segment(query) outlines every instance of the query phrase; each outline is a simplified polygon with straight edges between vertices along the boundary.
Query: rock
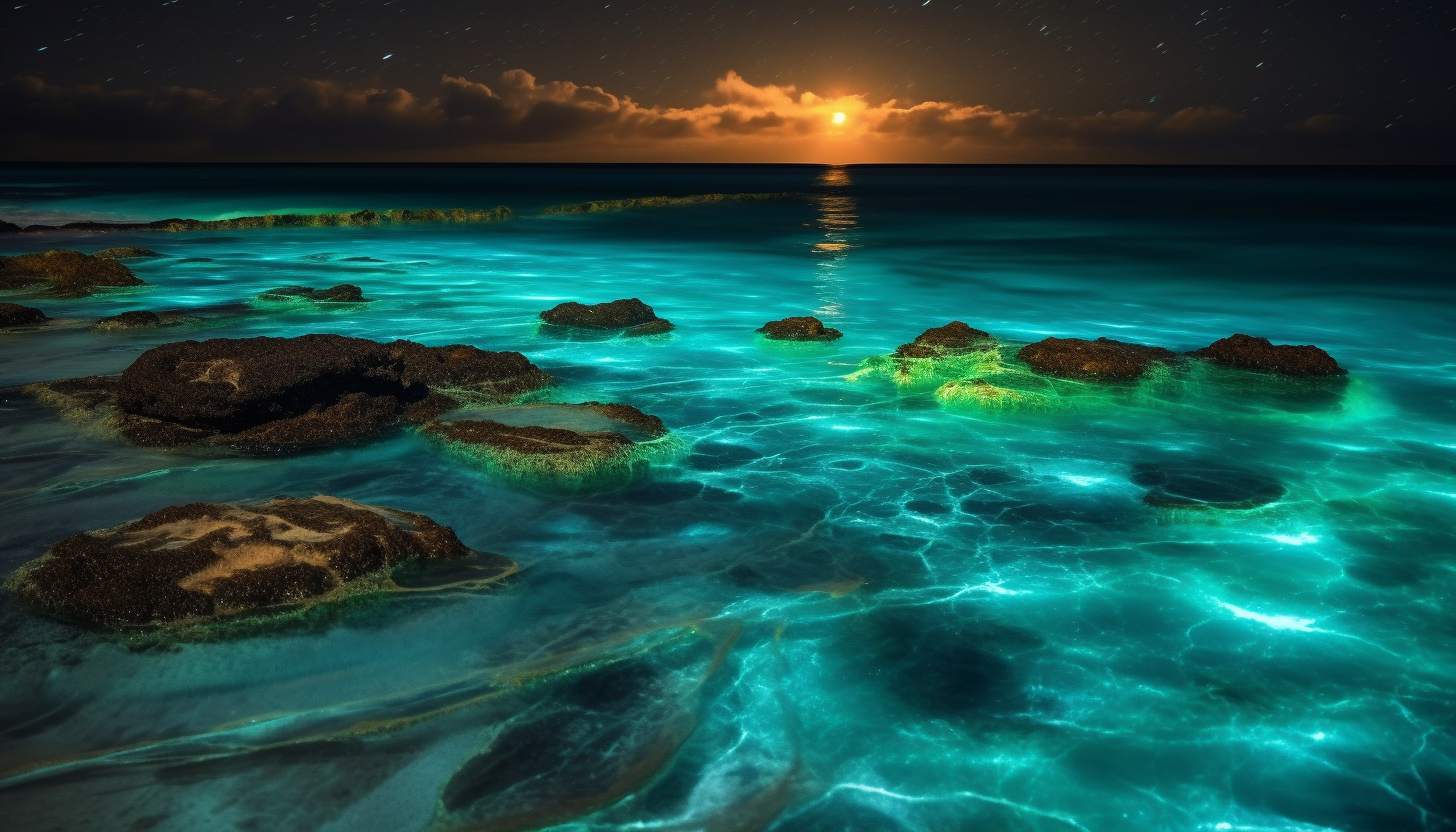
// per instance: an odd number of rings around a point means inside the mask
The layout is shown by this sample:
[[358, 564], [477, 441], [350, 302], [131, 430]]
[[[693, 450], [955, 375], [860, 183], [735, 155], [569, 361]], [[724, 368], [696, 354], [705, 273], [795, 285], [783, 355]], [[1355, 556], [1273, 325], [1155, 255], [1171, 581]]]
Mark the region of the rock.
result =
[[142, 310], [134, 310], [103, 318], [91, 327], [93, 331], [104, 332], [159, 327], [164, 325], [163, 317], [154, 312]]
[[1143, 501], [1150, 505], [1169, 508], [1211, 508], [1241, 510], [1255, 508], [1278, 500], [1285, 494], [1285, 488], [1279, 481], [1259, 473], [1211, 461], [1171, 465], [1147, 463], [1135, 465], [1131, 477], [1133, 483], [1148, 489]]
[[31, 254], [0, 258], [0, 290], [22, 289], [49, 285], [49, 294], [70, 297], [90, 295], [95, 287], [130, 287], [146, 285], [125, 266], [116, 260], [95, 257], [73, 250], [52, 250], [41, 254]]
[[0, 234], [11, 233], [19, 233], [24, 230], [21, 226], [1, 220], [0, 221]]
[[1015, 409], [1040, 409], [1050, 407], [1050, 402], [1044, 395], [997, 386], [982, 379], [954, 380], [947, 382], [936, 390], [933, 396], [943, 404], [970, 405], [989, 410]]
[[26, 605], [71, 622], [100, 629], [186, 622], [236, 614], [260, 608], [300, 604], [329, 597], [362, 578], [381, 573], [402, 562], [465, 557], [474, 553], [461, 543], [452, 530], [421, 514], [367, 505], [334, 497], [318, 496], [310, 499], [276, 498], [262, 503], [241, 505], [197, 503], [169, 507], [113, 528], [76, 534], [57, 543], [45, 555], [25, 566], [6, 583]]
[[622, 333], [626, 337], [639, 337], [666, 334], [675, 329], [675, 325], [666, 320], [660, 319], [628, 328]]
[[360, 287], [350, 284], [341, 284], [327, 289], [317, 289], [301, 286], [289, 286], [265, 291], [260, 297], [271, 300], [303, 300], [315, 302], [354, 303], [366, 303], [371, 301], [363, 297]]
[[540, 318], [549, 324], [587, 329], [600, 329], [604, 330], [623, 329], [653, 324], [659, 327], [665, 324], [667, 328], [653, 331], [642, 331], [637, 334], [656, 334], [671, 328], [671, 324], [657, 316], [652, 308], [636, 298], [630, 298], [592, 305], [570, 302], [563, 303], [541, 313]]
[[0, 329], [42, 323], [50, 319], [41, 310], [34, 308], [12, 303], [0, 303]]
[[1190, 356], [1205, 359], [1222, 366], [1300, 377], [1344, 376], [1347, 372], [1327, 353], [1318, 347], [1310, 345], [1274, 345], [1266, 338], [1235, 334], [1227, 338], [1217, 340], [1207, 347], [1190, 352]]
[[929, 329], [919, 335], [911, 343], [900, 345], [894, 355], [900, 358], [936, 358], [955, 353], [979, 349], [986, 349], [996, 346], [996, 341], [989, 333], [971, 327], [961, 321], [954, 321], [946, 325]]
[[[249, 452], [280, 453], [334, 445], [362, 438], [406, 420], [425, 421], [459, 405], [458, 397], [498, 403], [551, 384], [553, 380], [518, 353], [492, 353], [461, 345], [433, 348], [402, 340], [387, 344], [335, 335], [309, 335], [293, 338], [218, 339], [171, 343], [146, 351], [111, 384], [75, 379], [27, 386], [26, 391], [73, 417], [101, 420], [133, 443], [165, 447], [193, 444], [222, 445]], [[443, 387], [449, 394], [434, 392], [432, 386]]]
[[841, 338], [844, 334], [837, 329], [826, 328], [818, 318], [810, 316], [796, 316], [768, 322], [757, 331], [772, 340], [801, 341], [827, 341]]
[[124, 246], [104, 249], [93, 253], [93, 257], [111, 259], [156, 258], [164, 256], [159, 253], [146, 248], [135, 246]]
[[1074, 338], [1065, 339], [1050, 337], [1038, 342], [1022, 347], [1017, 355], [1039, 373], [1063, 378], [1098, 381], [1130, 381], [1141, 377], [1154, 363], [1176, 361], [1176, 355], [1170, 350], [1100, 338], [1093, 341]]
[[[501, 418], [528, 416], [573, 427], [538, 424], [511, 424], [493, 419], [466, 419], [427, 423], [421, 432], [444, 443], [450, 449], [496, 473], [526, 485], [548, 490], [571, 492], [624, 485], [634, 477], [638, 463], [644, 461], [643, 444], [633, 440], [626, 433], [638, 433], [646, 442], [668, 435], [660, 419], [627, 405], [590, 402], [579, 405], [534, 405], [529, 413], [497, 411]], [[587, 411], [608, 420], [606, 425], [584, 426], [572, 414]], [[620, 430], [612, 429], [612, 422], [620, 423]]]

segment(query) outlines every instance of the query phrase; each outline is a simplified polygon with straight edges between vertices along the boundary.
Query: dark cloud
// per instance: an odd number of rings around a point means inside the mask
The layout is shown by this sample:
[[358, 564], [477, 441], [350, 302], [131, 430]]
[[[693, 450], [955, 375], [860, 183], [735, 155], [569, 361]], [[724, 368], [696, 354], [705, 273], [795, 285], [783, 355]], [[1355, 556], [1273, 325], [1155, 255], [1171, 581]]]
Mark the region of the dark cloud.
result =
[[[1341, 115], [1317, 114], [1283, 125], [1257, 126], [1243, 113], [1219, 106], [1189, 107], [1167, 115], [1138, 110], [1068, 116], [931, 101], [906, 106], [894, 100], [875, 105], [856, 95], [826, 98], [788, 86], [755, 86], [732, 71], [719, 79], [701, 105], [690, 108], [647, 107], [599, 88], [559, 81], [542, 83], [525, 71], [512, 69], [491, 86], [447, 75], [426, 95], [399, 88], [347, 87], [332, 81], [303, 81], [283, 90], [253, 90], [230, 98], [179, 86], [148, 92], [84, 86], [65, 89], [28, 76], [0, 84], [0, 154], [9, 159], [262, 160], [481, 160], [500, 159], [825, 161], [1228, 162], [1293, 161], [1451, 161], [1444, 143], [1399, 145]], [[844, 125], [834, 124], [834, 113], [845, 113]]]

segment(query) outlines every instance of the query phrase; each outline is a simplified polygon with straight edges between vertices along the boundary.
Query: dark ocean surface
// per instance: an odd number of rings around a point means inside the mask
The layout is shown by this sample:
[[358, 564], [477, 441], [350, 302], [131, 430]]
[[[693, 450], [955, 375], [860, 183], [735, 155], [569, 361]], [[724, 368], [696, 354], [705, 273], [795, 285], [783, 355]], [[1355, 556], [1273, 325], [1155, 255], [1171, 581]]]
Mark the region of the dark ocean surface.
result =
[[[148, 286], [68, 300], [12, 295], [57, 320], [0, 338], [0, 572], [8, 575], [67, 535], [116, 525], [170, 505], [326, 494], [426, 513], [474, 548], [516, 559], [522, 571], [492, 589], [392, 594], [228, 637], [159, 644], [81, 630], [0, 599], [0, 824], [12, 830], [673, 830], [811, 832], [1242, 830], [1388, 832], [1456, 830], [1456, 173], [1444, 170], [629, 166], [0, 167], [0, 219], [23, 224], [226, 217], [267, 213], [510, 206], [515, 219], [484, 224], [0, 236], [0, 254], [141, 244], [164, 256], [128, 262]], [[625, 402], [664, 419], [676, 447], [627, 486], [572, 497], [491, 475], [405, 428], [364, 445], [278, 459], [140, 448], [67, 420], [12, 389], [35, 381], [120, 372], [146, 349], [172, 340], [308, 333], [518, 350], [560, 381], [550, 400]], [[898, 381], [861, 363], [954, 319], [996, 335], [1010, 375], [1028, 381], [1015, 349], [1048, 336], [1105, 337], [1189, 351], [1236, 332], [1325, 348], [1350, 374], [1342, 383], [1315, 383], [1184, 363], [1129, 384], [1023, 383], [1021, 398], [989, 407], [936, 397], [956, 372]], [[541, 329], [537, 313], [560, 302], [640, 297], [678, 328], [656, 338], [564, 338]], [[197, 308], [243, 302], [260, 311], [200, 327], [97, 334], [88, 324], [124, 310]], [[715, 193], [776, 193], [787, 197], [552, 217], [541, 209], [568, 202]], [[259, 308], [251, 298], [273, 286], [358, 284], [374, 304]], [[771, 318], [813, 314], [846, 336], [829, 344], [769, 343], [754, 331]], [[1178, 508], [1148, 497], [1158, 481], [1211, 495], [1277, 494], [1254, 508]]]

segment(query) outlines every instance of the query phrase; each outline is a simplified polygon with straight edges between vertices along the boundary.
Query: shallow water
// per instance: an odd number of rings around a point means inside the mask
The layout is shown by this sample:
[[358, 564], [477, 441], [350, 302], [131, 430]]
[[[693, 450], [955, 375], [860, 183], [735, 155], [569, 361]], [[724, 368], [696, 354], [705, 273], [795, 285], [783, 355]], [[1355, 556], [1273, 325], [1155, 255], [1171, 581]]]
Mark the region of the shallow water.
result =
[[[371, 444], [278, 460], [135, 449], [10, 393], [0, 406], [0, 568], [7, 574], [68, 534], [129, 521], [169, 504], [328, 494], [430, 514], [474, 548], [513, 557], [523, 569], [503, 587], [369, 597], [239, 636], [158, 647], [78, 631], [0, 602], [0, 807], [12, 828], [368, 830], [570, 828], [584, 830], [1435, 830], [1456, 828], [1456, 327], [1456, 182], [1448, 172], [917, 168], [216, 168], [4, 168], [0, 218], [18, 222], [220, 216], [286, 211], [512, 206], [518, 218], [490, 225], [0, 237], [0, 253], [142, 244], [166, 256], [128, 263], [149, 286], [80, 300], [32, 300], [58, 322], [38, 331], [0, 333], [0, 386], [121, 371], [145, 348], [176, 339], [324, 333], [518, 350], [561, 381], [551, 400], [625, 402], [662, 418], [681, 445], [626, 488], [569, 497], [499, 479], [406, 430]], [[1011, 348], [1049, 335], [1112, 338], [1190, 350], [1237, 331], [1326, 348], [1351, 373], [1347, 384], [1307, 384], [1191, 365], [1122, 387], [1011, 380], [1036, 398], [998, 409], [939, 402], [937, 377], [902, 386], [860, 364], [954, 318], [993, 333]], [[540, 330], [536, 314], [556, 303], [637, 296], [678, 325], [669, 337], [582, 339]], [[530, 216], [556, 202], [719, 192], [789, 192], [798, 198], [572, 216]], [[205, 308], [244, 303], [203, 323], [142, 333], [90, 333], [90, 320], [129, 309]], [[247, 303], [271, 287], [349, 282], [376, 301], [363, 307]], [[771, 344], [753, 333], [768, 319], [813, 313], [846, 335], [830, 344]]]

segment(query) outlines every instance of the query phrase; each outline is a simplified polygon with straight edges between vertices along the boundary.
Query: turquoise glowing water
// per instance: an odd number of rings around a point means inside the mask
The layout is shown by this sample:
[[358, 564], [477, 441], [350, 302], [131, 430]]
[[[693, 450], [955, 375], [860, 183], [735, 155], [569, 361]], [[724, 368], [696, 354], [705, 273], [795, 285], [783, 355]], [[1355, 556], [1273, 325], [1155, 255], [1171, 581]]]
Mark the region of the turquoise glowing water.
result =
[[[556, 401], [623, 401], [660, 416], [689, 449], [622, 491], [583, 497], [544, 496], [491, 478], [407, 431], [371, 445], [287, 459], [245, 459], [139, 449], [81, 431], [36, 404], [7, 394], [0, 429], [0, 567], [6, 574], [69, 533], [117, 524], [170, 504], [324, 493], [429, 513], [474, 547], [516, 558], [523, 572], [496, 590], [400, 596], [250, 638], [143, 651], [0, 605], [0, 810], [8, 828], [363, 830], [566, 827], [582, 830], [1435, 830], [1456, 828], [1456, 296], [1456, 207], [1450, 174], [804, 168], [5, 169], [0, 220], [209, 218], [284, 210], [510, 206], [523, 216], [555, 203], [661, 194], [791, 191], [808, 197], [450, 227], [280, 230], [182, 234], [0, 236], [0, 253], [142, 244], [168, 256], [132, 264], [149, 288], [81, 300], [33, 301], [60, 322], [36, 333], [0, 333], [0, 385], [121, 371], [142, 350], [175, 338], [331, 333], [518, 350], [561, 380]], [[933, 384], [899, 388], [884, 376], [845, 380], [862, 361], [956, 318], [1017, 345], [1050, 335], [1115, 338], [1190, 350], [1237, 331], [1324, 347], [1352, 372], [1348, 387], [1328, 391], [1197, 370], [1113, 392], [1068, 388], [1053, 409], [985, 411], [937, 404]], [[362, 311], [281, 310], [202, 330], [102, 335], [83, 326], [101, 314], [238, 302], [276, 285], [344, 283], [378, 300]], [[1177, 510], [1147, 505], [1133, 475], [1147, 464], [1172, 473], [1211, 467], [1277, 479], [1283, 498], [1255, 510]], [[679, 326], [668, 338], [563, 341], [537, 331], [536, 313], [557, 303], [637, 296]], [[831, 345], [771, 345], [752, 332], [769, 319], [814, 313], [847, 335]]]

